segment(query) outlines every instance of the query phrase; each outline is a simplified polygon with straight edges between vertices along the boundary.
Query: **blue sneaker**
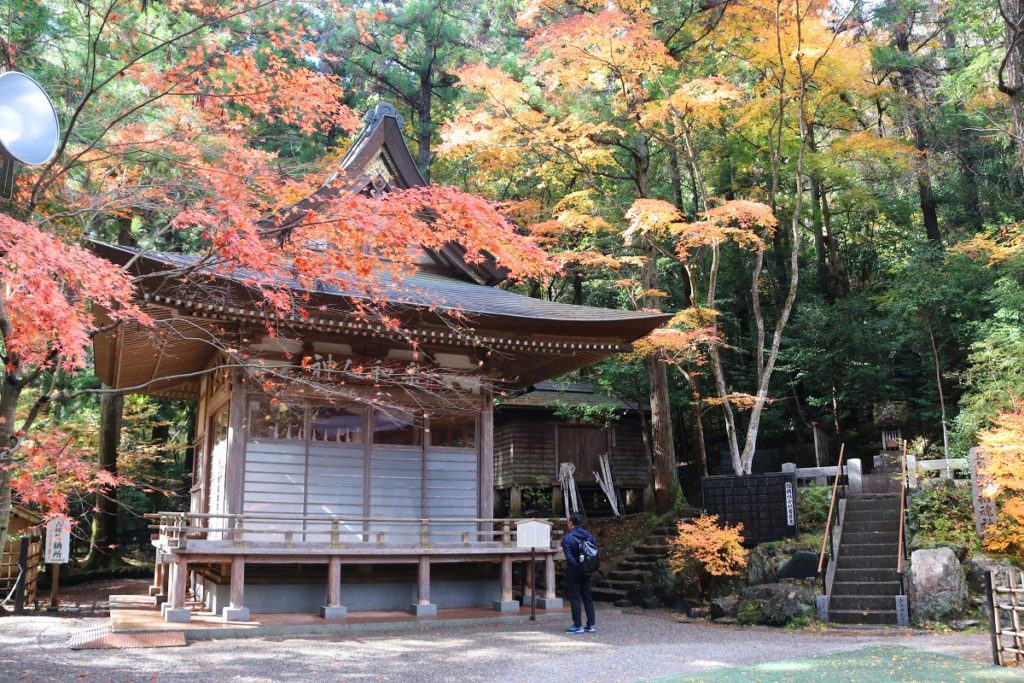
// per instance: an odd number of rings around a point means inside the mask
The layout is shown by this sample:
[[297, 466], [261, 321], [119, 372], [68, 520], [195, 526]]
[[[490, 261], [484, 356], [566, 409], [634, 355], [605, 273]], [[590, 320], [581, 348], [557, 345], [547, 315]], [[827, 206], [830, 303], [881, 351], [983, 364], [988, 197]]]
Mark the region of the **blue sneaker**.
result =
[[596, 633], [596, 626], [592, 625], [589, 625], [585, 627], [584, 632], [587, 633]]
[[573, 625], [564, 630], [567, 633], [581, 634], [585, 632], [583, 627]]

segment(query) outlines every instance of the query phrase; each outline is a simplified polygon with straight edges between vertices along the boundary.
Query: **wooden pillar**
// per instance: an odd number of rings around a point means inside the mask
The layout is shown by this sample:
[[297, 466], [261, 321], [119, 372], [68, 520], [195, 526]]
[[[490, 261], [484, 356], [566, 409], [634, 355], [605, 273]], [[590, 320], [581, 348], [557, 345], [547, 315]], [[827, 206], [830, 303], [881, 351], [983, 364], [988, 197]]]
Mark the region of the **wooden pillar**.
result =
[[[244, 479], [245, 436], [247, 429], [247, 413], [246, 392], [243, 373], [239, 370], [232, 375], [229, 410], [228, 445], [224, 476], [225, 500], [225, 513], [230, 514], [242, 514]], [[219, 523], [228, 528], [227, 520], [220, 520]]]
[[520, 606], [518, 601], [513, 600], [512, 585], [512, 554], [504, 554], [501, 560], [500, 579], [500, 599], [493, 602], [493, 610], [501, 612], [519, 611]]
[[223, 608], [223, 616], [226, 621], [248, 621], [250, 616], [248, 608], [244, 607], [245, 560], [245, 556], [237, 556], [231, 561], [230, 577], [230, 603], [228, 607]]
[[544, 562], [545, 562], [544, 597], [550, 599], [555, 598], [555, 567], [554, 554], [546, 554]]
[[558, 518], [565, 516], [565, 507], [562, 488], [559, 484], [552, 487], [551, 499], [552, 503], [552, 516]]
[[509, 515], [513, 518], [520, 518], [522, 515], [522, 493], [520, 487], [515, 485], [510, 488], [510, 510]]
[[428, 554], [425, 553], [420, 555], [418, 565], [417, 601], [411, 605], [410, 612], [417, 616], [433, 616], [437, 614], [437, 605], [430, 603], [430, 559]]
[[563, 608], [563, 601], [556, 597], [555, 553], [546, 553], [544, 559], [544, 588], [543, 595], [537, 599], [537, 605], [538, 609], [554, 610]]
[[154, 567], [154, 578], [153, 583], [149, 588], [149, 596], [157, 596], [161, 595], [163, 582], [162, 577], [164, 570], [164, 564], [157, 562]]
[[163, 614], [166, 622], [190, 622], [190, 611], [185, 605], [186, 594], [188, 582], [188, 570], [186, 557], [182, 556], [175, 560], [170, 568], [169, 602], [164, 606]]
[[341, 605], [341, 558], [336, 556], [329, 557], [328, 566], [327, 605], [322, 606], [320, 612], [322, 617], [326, 619], [342, 619], [347, 617], [347, 608]]

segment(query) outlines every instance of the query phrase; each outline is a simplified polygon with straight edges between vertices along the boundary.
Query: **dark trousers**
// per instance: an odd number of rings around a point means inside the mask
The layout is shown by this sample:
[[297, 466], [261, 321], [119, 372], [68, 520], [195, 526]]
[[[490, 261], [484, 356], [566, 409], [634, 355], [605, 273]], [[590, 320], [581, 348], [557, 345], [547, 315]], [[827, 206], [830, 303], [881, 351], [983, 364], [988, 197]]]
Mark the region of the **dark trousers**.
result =
[[587, 619], [586, 626], [595, 625], [595, 610], [591, 592], [591, 575], [568, 569], [566, 573], [566, 585], [574, 626], [581, 626], [581, 600], [586, 612]]

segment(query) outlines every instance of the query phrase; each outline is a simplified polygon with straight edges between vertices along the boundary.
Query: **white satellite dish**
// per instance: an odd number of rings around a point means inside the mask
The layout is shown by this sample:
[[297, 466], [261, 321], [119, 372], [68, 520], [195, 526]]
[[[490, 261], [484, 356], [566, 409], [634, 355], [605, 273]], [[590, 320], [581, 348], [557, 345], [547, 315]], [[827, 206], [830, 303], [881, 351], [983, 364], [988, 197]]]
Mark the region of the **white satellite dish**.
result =
[[0, 165], [0, 194], [7, 198], [11, 196], [13, 188], [15, 161], [30, 165], [46, 164], [55, 154], [59, 140], [59, 126], [56, 112], [49, 97], [36, 81], [20, 72], [9, 71], [0, 74], [0, 158]]

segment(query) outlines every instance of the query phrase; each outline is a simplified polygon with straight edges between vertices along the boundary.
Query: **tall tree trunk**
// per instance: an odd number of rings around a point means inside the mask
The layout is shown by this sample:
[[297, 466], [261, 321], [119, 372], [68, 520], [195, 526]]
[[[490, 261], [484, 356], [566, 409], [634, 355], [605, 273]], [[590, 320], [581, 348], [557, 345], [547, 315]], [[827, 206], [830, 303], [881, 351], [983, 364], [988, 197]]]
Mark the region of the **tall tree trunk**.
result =
[[[105, 489], [97, 492], [91, 532], [90, 552], [83, 565], [87, 569], [94, 569], [120, 566], [122, 562], [117, 533], [117, 510], [116, 489]], [[100, 399], [100, 419], [97, 451], [100, 469], [104, 470], [117, 477], [117, 458], [123, 415], [124, 399], [122, 395], [103, 393]]]
[[4, 373], [3, 385], [0, 389], [0, 548], [6, 543], [10, 519], [12, 503], [12, 472], [6, 448], [14, 449], [18, 440], [15, 434], [16, 411], [21, 389], [8, 373]]
[[417, 140], [418, 146], [417, 165], [426, 183], [430, 184], [431, 147], [433, 130], [432, 115], [433, 81], [433, 63], [436, 53], [436, 48], [433, 44], [428, 42], [424, 48], [424, 69], [420, 76], [420, 83], [418, 101], [418, 112]]
[[[675, 507], [679, 487], [674, 449], [668, 388], [667, 368], [663, 353], [659, 351], [647, 360], [647, 366], [650, 394], [652, 439], [653, 443], [655, 505], [658, 513], [668, 512]], [[643, 245], [643, 264], [641, 270], [641, 285], [643, 289], [642, 306], [648, 309], [661, 309], [660, 297], [656, 293], [659, 288], [655, 246], [646, 239]], [[636, 176], [639, 195], [645, 198], [651, 197], [650, 161], [649, 148], [645, 137], [642, 133], [637, 135], [637, 157]]]
[[920, 155], [917, 183], [921, 210], [926, 234], [929, 240], [937, 243], [941, 241], [937, 215], [937, 201], [934, 195], [928, 163], [930, 145], [925, 130], [924, 111], [918, 102], [921, 96], [915, 76], [909, 62], [912, 58], [910, 51], [910, 37], [906, 30], [908, 23], [900, 22], [896, 24], [894, 37], [897, 49], [902, 55], [903, 66], [899, 68], [901, 85], [907, 95], [910, 114], [909, 127]]
[[1024, 0], [999, 0], [1004, 18], [1006, 55], [999, 73], [999, 89], [1009, 97], [1012, 118], [1013, 132], [1022, 173], [1024, 173]]

